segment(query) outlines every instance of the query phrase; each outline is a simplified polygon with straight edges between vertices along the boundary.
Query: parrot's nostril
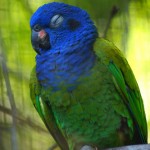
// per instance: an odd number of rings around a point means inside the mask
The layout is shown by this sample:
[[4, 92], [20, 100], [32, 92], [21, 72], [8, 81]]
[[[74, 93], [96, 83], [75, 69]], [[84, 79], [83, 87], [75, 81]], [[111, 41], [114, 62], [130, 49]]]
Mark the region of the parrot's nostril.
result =
[[36, 24], [33, 28], [34, 31], [38, 32], [43, 28], [38, 24]]

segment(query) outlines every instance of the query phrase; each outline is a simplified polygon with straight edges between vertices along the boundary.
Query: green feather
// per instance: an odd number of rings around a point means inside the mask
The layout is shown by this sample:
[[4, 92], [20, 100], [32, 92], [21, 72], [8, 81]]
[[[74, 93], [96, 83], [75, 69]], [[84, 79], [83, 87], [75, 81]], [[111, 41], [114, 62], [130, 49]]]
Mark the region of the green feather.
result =
[[45, 119], [43, 118], [44, 114], [43, 110], [42, 110], [39, 98], [39, 96], [36, 96], [36, 104], [35, 105], [37, 110], [39, 114], [42, 119]]
[[[109, 68], [114, 78], [114, 83], [117, 89], [122, 96], [123, 99], [125, 103], [129, 110], [132, 114], [131, 114], [133, 118], [136, 123], [138, 130], [139, 133], [143, 141], [143, 143], [147, 143], [147, 126], [144, 108], [143, 102], [139, 89], [138, 85], [130, 67], [127, 62], [122, 53], [110, 42], [103, 39], [98, 39], [95, 44], [95, 46], [98, 46], [103, 45], [101, 49], [100, 47], [98, 48], [100, 49], [105, 61], [104, 62]], [[99, 55], [99, 50], [98, 52], [96, 51]]]

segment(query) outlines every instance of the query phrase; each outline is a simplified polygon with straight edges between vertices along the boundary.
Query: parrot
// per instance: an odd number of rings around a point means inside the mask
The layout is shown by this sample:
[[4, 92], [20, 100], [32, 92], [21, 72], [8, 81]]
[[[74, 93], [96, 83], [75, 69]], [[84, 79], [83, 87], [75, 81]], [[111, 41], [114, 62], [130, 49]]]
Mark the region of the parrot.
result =
[[87, 12], [81, 8], [60, 2], [52, 2], [40, 6], [33, 14], [30, 19], [31, 37], [31, 45], [36, 52], [35, 65], [31, 71], [29, 87], [30, 87], [30, 96], [33, 104], [39, 115], [52, 136], [62, 150], [81, 150], [85, 149], [92, 150], [97, 150], [128, 145], [141, 144], [147, 143], [147, 127], [146, 116], [143, 102], [139, 87], [134, 75], [123, 53], [111, 42], [101, 37], [99, 37], [97, 28]]

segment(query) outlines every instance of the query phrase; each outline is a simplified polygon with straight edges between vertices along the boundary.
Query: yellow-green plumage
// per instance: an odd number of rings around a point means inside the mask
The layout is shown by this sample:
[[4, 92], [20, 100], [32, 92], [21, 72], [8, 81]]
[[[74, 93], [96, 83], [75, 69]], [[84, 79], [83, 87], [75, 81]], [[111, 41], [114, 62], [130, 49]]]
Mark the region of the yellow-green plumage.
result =
[[89, 76], [81, 76], [78, 80], [80, 84], [72, 91], [67, 92], [67, 86], [62, 86], [61, 89], [62, 90], [54, 91], [50, 87], [46, 89], [39, 84], [36, 75], [36, 71], [34, 67], [31, 75], [30, 86], [31, 97], [34, 105], [49, 130], [62, 149], [65, 150], [69, 149], [72, 150], [75, 148], [79, 149], [84, 145], [88, 145], [99, 148], [114, 147], [125, 145], [143, 143], [147, 143], [147, 127], [143, 103], [139, 89], [136, 81], [131, 69], [122, 53], [110, 42], [101, 38], [97, 38], [94, 44], [94, 52], [97, 57], [95, 61], [94, 65], [90, 71]]

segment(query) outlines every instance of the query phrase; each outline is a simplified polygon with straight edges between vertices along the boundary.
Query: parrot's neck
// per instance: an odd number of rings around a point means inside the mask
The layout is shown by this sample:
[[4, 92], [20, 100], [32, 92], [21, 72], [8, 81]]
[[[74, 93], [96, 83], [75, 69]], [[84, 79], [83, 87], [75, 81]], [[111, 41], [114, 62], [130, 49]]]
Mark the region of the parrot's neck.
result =
[[77, 46], [71, 47], [66, 47], [70, 49], [70, 52], [66, 53], [47, 53], [43, 55], [37, 55], [36, 59], [37, 63], [36, 67], [37, 77], [39, 81], [42, 86], [47, 88], [51, 88], [55, 91], [56, 91], [63, 88], [67, 88], [67, 90], [72, 90], [80, 83], [79, 79], [82, 77], [91, 75], [90, 74], [90, 71], [94, 64], [96, 56], [95, 55], [93, 49], [92, 51], [92, 46], [88, 45], [86, 46], [85, 44], [84, 46], [80, 44], [81, 45], [79, 48], [79, 43]]

